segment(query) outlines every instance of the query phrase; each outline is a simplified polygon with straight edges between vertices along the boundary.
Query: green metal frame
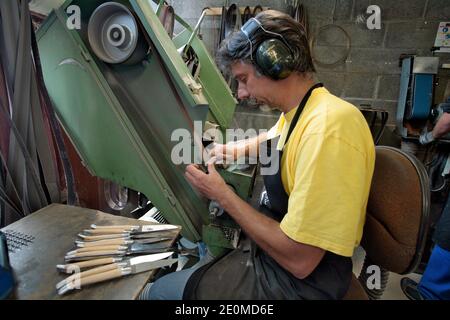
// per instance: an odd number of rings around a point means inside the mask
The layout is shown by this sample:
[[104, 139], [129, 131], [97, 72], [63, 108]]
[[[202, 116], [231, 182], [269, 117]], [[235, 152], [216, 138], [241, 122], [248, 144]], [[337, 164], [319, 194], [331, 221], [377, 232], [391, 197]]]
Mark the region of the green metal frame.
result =
[[[84, 27], [93, 10], [105, 0], [69, 0], [51, 14], [38, 31], [37, 36], [45, 82], [59, 119], [82, 159], [93, 175], [116, 182], [120, 185], [142, 192], [158, 207], [169, 222], [183, 226], [182, 234], [192, 241], [205, 240], [210, 247], [227, 248], [226, 240], [202, 234], [206, 225], [210, 224], [207, 202], [196, 193], [184, 178], [184, 167], [174, 165], [170, 158], [170, 152], [176, 143], [171, 141], [171, 131], [182, 127], [191, 131], [193, 121], [213, 120], [223, 130], [229, 126], [237, 103], [201, 41], [196, 36], [191, 45], [200, 59], [201, 69], [198, 79], [194, 79], [177, 51], [177, 46], [190, 36], [191, 30], [187, 30], [172, 41], [159, 21], [148, 0], [116, 1], [132, 7], [151, 41], [151, 53], [143, 63], [133, 66], [119, 65], [111, 66], [99, 61], [90, 49], [85, 30], [68, 30], [66, 26], [67, 15], [65, 11], [70, 4], [78, 4], [82, 9], [82, 19]], [[228, 184], [233, 185], [242, 198], [247, 198], [252, 186], [254, 171], [236, 173], [222, 172]], [[233, 227], [233, 222], [225, 221], [226, 226]]]
[[[233, 118], [236, 105], [236, 101], [233, 97], [229, 87], [217, 68], [207, 49], [201, 40], [195, 35], [191, 45], [199, 59], [200, 63], [200, 73], [198, 79], [193, 79], [189, 71], [177, 50], [183, 46], [187, 42], [193, 31], [191, 27], [178, 16], [176, 16], [176, 20], [182, 24], [185, 28], [183, 32], [171, 39], [161, 24], [156, 14], [153, 10], [150, 4], [150, 0], [131, 0], [130, 2], [135, 10], [151, 39], [164, 59], [164, 63], [170, 68], [176, 82], [181, 83], [188, 86], [194, 82], [198, 84], [202, 87], [202, 100], [197, 100], [196, 104], [208, 103], [211, 113], [212, 119], [224, 129], [229, 127]], [[182, 85], [183, 90], [188, 87]]]

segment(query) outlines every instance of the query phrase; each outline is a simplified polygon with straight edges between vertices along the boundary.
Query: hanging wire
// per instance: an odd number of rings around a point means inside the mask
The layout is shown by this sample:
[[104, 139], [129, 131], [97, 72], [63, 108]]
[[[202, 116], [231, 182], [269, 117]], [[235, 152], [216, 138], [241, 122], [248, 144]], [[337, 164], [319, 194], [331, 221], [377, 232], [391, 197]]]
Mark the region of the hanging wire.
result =
[[1, 187], [0, 189], [0, 201], [10, 208], [19, 218], [23, 218], [24, 216], [21, 212], [17, 207], [7, 195]]
[[[443, 171], [449, 155], [445, 152], [441, 152], [436, 154], [432, 161], [427, 169], [430, 180], [430, 186], [431, 192], [440, 192], [446, 187], [447, 183], [447, 179], [441, 175]], [[436, 183], [440, 181], [441, 179], [442, 181], [441, 185], [436, 186]]]
[[41, 199], [47, 201], [43, 188], [41, 184], [39, 176], [37, 173], [38, 172], [34, 163], [31, 158], [31, 156], [21, 135], [19, 131], [7, 112], [5, 106], [0, 105], [0, 109], [4, 114], [10, 128], [18, 144], [20, 150], [24, 159], [28, 166], [31, 177], [36, 187], [36, 191], [37, 191]]
[[423, 161], [425, 167], [428, 169], [431, 164], [434, 163], [435, 159], [435, 158], [432, 157], [431, 160], [427, 161], [427, 158], [429, 154], [433, 154], [434, 153], [436, 148], [436, 144], [431, 143], [431, 144], [426, 145], [426, 150]]
[[375, 139], [375, 145], [378, 145], [382, 137], [385, 130], [388, 119], [389, 113], [386, 111], [381, 111], [381, 127], [377, 136]]
[[335, 0], [334, 3], [333, 9], [332, 12], [332, 24], [336, 23], [335, 22], [335, 14], [337, 6], [337, 0]]
[[[6, 181], [7, 183], [8, 179], [11, 184], [12, 189], [14, 193], [17, 198], [21, 202], [22, 210], [25, 211], [25, 205], [23, 202], [13, 181], [10, 173], [8, 169], [6, 160], [3, 155], [0, 151], [0, 159], [2, 163], [6, 173]], [[13, 200], [10, 199], [6, 192], [3, 188], [0, 187], [0, 189], [9, 200], [14, 207], [17, 208], [17, 211], [20, 211]]]

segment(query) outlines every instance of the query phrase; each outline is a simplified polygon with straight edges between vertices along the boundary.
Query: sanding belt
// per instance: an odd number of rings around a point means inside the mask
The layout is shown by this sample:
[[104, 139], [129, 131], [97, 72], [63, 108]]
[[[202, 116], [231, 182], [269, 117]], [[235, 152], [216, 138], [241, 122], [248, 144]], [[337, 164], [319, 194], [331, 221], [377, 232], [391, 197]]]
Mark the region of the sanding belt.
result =
[[159, 18], [164, 28], [167, 32], [170, 38], [173, 38], [174, 30], [175, 19], [175, 15], [173, 7], [168, 5], [164, 5], [159, 13]]

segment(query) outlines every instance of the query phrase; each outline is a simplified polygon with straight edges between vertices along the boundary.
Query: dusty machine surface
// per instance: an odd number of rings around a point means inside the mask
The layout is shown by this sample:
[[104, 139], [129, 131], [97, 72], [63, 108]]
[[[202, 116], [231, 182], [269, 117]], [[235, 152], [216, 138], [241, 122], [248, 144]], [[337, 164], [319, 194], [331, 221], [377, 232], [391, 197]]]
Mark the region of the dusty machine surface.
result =
[[[120, 185], [143, 193], [157, 207], [168, 222], [182, 226], [182, 235], [193, 242], [204, 241], [215, 254], [226, 248], [236, 247], [240, 231], [236, 224], [225, 215], [218, 216], [216, 210], [193, 190], [184, 177], [185, 164], [174, 164], [171, 157], [175, 146], [180, 143], [180, 136], [174, 135], [175, 130], [186, 129], [194, 146], [206, 145], [202, 132], [211, 128], [223, 134], [230, 125], [236, 104], [230, 90], [203, 44], [189, 25], [176, 15], [177, 22], [183, 26], [185, 30], [172, 38], [158, 18], [164, 3], [155, 4], [148, 0], [113, 1], [91, 0], [70, 0], [51, 13], [39, 30], [37, 36], [45, 83], [59, 118], [84, 164], [93, 175], [112, 181]], [[244, 170], [220, 171], [225, 179], [243, 199], [248, 198], [251, 192], [255, 168], [251, 167]], [[80, 26], [70, 23], [78, 7], [81, 15]], [[214, 139], [214, 133], [208, 137]]]

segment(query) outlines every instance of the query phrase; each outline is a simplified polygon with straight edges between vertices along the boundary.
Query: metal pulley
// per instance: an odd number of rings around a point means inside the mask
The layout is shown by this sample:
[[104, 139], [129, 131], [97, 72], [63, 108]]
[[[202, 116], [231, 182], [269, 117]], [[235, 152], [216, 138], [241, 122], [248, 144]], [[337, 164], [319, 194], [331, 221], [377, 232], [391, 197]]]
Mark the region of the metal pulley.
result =
[[125, 6], [119, 3], [113, 2], [106, 2], [98, 7], [93, 13], [90, 18], [88, 26], [88, 36], [90, 45], [95, 54], [103, 61], [112, 64], [126, 63], [131, 64], [137, 63], [143, 60], [146, 56], [149, 48], [144, 38], [139, 31], [139, 27], [135, 18], [130, 10]]

